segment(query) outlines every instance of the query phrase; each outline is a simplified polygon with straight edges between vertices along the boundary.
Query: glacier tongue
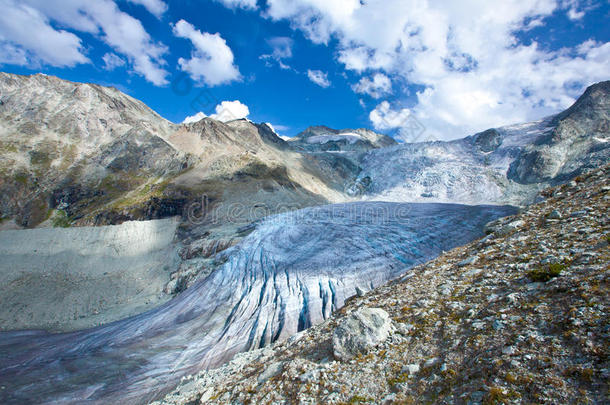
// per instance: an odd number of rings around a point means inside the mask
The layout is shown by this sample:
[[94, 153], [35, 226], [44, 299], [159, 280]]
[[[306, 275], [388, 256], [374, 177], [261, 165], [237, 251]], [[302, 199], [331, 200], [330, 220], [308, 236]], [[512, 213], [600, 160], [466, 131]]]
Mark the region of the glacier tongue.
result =
[[514, 213], [513, 207], [442, 204], [415, 204], [376, 202], [359, 202], [310, 208], [266, 218], [238, 245], [223, 252], [221, 259], [226, 260], [216, 271], [175, 299], [154, 310], [95, 329], [70, 333], [51, 335], [40, 332], [9, 332], [0, 334], [0, 378], [7, 389], [0, 391], [0, 403], [23, 403], [33, 400], [57, 403], [108, 402], [147, 402], [172, 388], [182, 376], [200, 369], [219, 365], [237, 353], [283, 339], [326, 318], [359, 289], [366, 291], [394, 278], [416, 264], [431, 259], [441, 252], [466, 243], [482, 235], [484, 224], [496, 218]]

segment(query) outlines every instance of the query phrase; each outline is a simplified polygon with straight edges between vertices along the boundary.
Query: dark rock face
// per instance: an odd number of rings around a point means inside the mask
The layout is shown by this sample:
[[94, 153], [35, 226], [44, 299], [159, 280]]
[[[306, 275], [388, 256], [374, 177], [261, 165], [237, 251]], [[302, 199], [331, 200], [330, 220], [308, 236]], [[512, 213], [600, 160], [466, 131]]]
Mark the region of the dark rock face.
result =
[[482, 152], [492, 152], [496, 150], [502, 143], [502, 138], [500, 133], [495, 129], [489, 129], [485, 131], [474, 135], [474, 145]]
[[509, 179], [522, 184], [528, 184], [544, 182], [560, 182], [580, 174], [583, 170], [597, 167], [607, 162], [610, 156], [610, 80], [590, 86], [580, 98], [570, 108], [554, 117], [551, 124], [555, 127], [551, 134], [542, 138], [537, 142], [524, 148], [519, 156], [511, 165], [507, 174]]
[[182, 216], [190, 201], [185, 198], [163, 198], [154, 197], [143, 202], [142, 204], [117, 210], [103, 211], [95, 216], [94, 221], [94, 225], [115, 225], [127, 221], [158, 219], [168, 218], [175, 216]]
[[551, 180], [556, 174], [561, 163], [556, 156], [549, 155], [548, 151], [540, 150], [533, 150], [522, 153], [517, 160], [512, 163], [507, 174], [509, 178], [523, 184], [532, 184]]

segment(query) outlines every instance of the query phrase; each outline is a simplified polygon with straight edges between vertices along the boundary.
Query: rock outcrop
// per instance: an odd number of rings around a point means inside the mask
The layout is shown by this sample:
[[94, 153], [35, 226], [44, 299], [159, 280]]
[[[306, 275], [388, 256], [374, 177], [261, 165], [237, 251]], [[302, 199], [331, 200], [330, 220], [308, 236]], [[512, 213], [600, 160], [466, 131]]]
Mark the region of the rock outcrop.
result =
[[350, 360], [359, 355], [366, 355], [369, 351], [385, 341], [389, 336], [392, 330], [392, 322], [387, 312], [379, 308], [362, 308], [342, 320], [334, 331], [332, 339], [333, 353], [334, 357], [338, 360], [345, 361]]

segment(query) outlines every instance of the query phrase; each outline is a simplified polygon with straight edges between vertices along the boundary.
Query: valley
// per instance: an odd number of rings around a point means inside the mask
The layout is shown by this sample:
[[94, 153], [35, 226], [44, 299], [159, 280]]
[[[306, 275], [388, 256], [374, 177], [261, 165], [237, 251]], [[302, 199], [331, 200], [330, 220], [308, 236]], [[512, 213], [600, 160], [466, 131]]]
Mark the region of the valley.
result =
[[270, 126], [240, 119], [223, 122], [208, 117], [186, 124], [171, 123], [140, 102], [110, 87], [69, 82], [47, 75], [22, 76], [0, 73], [0, 276], [0, 376], [3, 382], [0, 403], [20, 404], [43, 398], [45, 403], [147, 403], [165, 396], [187, 375], [224, 365], [237, 354], [279, 343], [330, 318], [354, 297], [362, 297], [445, 253], [484, 236], [487, 223], [516, 214], [545, 199], [547, 187], [560, 186], [610, 162], [610, 81], [592, 85], [567, 111], [535, 122], [495, 128], [458, 140], [445, 142], [398, 143], [390, 137], [364, 129], [336, 130], [322, 126], [311, 127], [289, 140], [279, 137]]

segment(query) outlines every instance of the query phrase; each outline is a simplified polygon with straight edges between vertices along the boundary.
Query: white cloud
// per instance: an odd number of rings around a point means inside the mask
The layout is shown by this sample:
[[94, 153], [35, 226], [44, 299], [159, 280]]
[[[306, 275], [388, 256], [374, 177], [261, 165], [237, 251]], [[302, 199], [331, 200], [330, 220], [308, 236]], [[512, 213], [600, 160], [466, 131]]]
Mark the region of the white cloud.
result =
[[249, 108], [244, 104], [237, 100], [233, 101], [224, 101], [219, 104], [215, 108], [216, 113], [209, 116], [219, 121], [226, 122], [237, 119], [246, 118], [249, 114]]
[[[490, 127], [536, 119], [556, 112], [570, 105], [586, 86], [594, 82], [607, 79], [607, 68], [610, 64], [610, 43], [595, 43], [569, 49], [551, 50], [536, 43], [522, 44], [515, 33], [544, 24], [545, 18], [561, 9], [574, 18], [581, 18], [579, 13], [587, 11], [580, 2], [572, 0], [537, 0], [533, 1], [509, 0], [494, 2], [483, 0], [442, 3], [423, 0], [285, 0], [268, 0], [267, 17], [277, 20], [286, 19], [315, 43], [328, 43], [332, 37], [337, 41], [337, 59], [348, 69], [358, 73], [376, 71], [408, 84], [421, 86], [425, 89], [416, 94], [416, 103], [410, 110], [433, 136], [443, 139], [453, 139]], [[392, 104], [399, 105], [407, 100], [399, 97]], [[356, 91], [365, 89], [357, 86]]]
[[257, 0], [217, 0], [227, 7], [233, 9], [239, 8], [250, 9], [256, 9], [257, 7]]
[[102, 58], [105, 64], [103, 69], [110, 71], [125, 65], [125, 61], [114, 53], [106, 53]]
[[268, 66], [272, 65], [271, 61], [275, 61], [282, 69], [290, 69], [290, 67], [282, 60], [291, 58], [293, 54], [292, 55], [293, 40], [288, 37], [273, 37], [266, 41], [268, 45], [272, 48], [272, 54], [263, 54], [259, 58], [265, 60]]
[[191, 59], [180, 58], [178, 62], [182, 70], [190, 74], [191, 78], [198, 82], [202, 82], [210, 86], [213, 86], [230, 82], [241, 78], [238, 68], [234, 64], [234, 56], [232, 51], [225, 41], [218, 33], [214, 34], [204, 33], [198, 30], [191, 24], [184, 20], [180, 20], [174, 25], [173, 30], [174, 34], [178, 37], [189, 39], [195, 48], [191, 55]]
[[580, 9], [582, 5], [581, 5], [579, 0], [563, 0], [562, 7], [567, 10], [567, 15], [570, 20], [575, 21], [582, 19], [584, 17], [585, 13], [584, 9]]
[[167, 11], [168, 7], [164, 1], [160, 0], [128, 0], [129, 2], [140, 5], [144, 6], [149, 12], [159, 18]]
[[2, 11], [0, 15], [0, 47], [2, 51], [0, 58], [0, 63], [7, 63], [21, 65], [44, 63], [54, 66], [63, 67], [90, 62], [84, 54], [80, 38], [73, 34], [62, 30], [56, 30], [49, 23], [49, 19], [42, 13], [29, 5], [11, 0], [0, 0], [0, 7]]
[[390, 78], [384, 74], [380, 73], [376, 73], [371, 80], [370, 78], [364, 77], [356, 84], [352, 87], [355, 92], [361, 94], [367, 94], [374, 98], [379, 98], [384, 95], [390, 93], [392, 88], [392, 84]]
[[187, 116], [182, 123], [185, 124], [194, 123], [199, 121], [207, 117], [207, 115], [206, 114], [202, 112], [199, 112], [194, 115], [190, 116]]
[[289, 129], [289, 127], [287, 126], [277, 124], [275, 126], [268, 122], [266, 123], [265, 123], [272, 131], [278, 135], [279, 135], [279, 132], [277, 131], [285, 131]]
[[308, 70], [307, 73], [308, 77], [311, 81], [319, 86], [324, 88], [328, 88], [331, 84], [329, 80], [328, 79], [328, 74], [319, 70]]
[[411, 115], [411, 110], [404, 108], [397, 110], [393, 110], [388, 101], [384, 101], [369, 113], [369, 118], [373, 124], [375, 129], [382, 130], [388, 130], [402, 127]]
[[10, 64], [15, 65], [24, 66], [28, 65], [28, 58], [24, 50], [9, 43], [0, 42], [0, 64]]
[[[249, 114], [249, 108], [238, 100], [232, 101], [223, 101], [215, 107], [215, 113], [209, 116], [211, 118], [222, 122], [226, 122], [238, 119], [246, 118]], [[199, 112], [191, 116], [187, 116], [182, 123], [185, 124], [197, 122], [204, 118], [208, 117], [205, 113]], [[266, 124], [275, 132], [272, 125], [268, 123]]]
[[1, 23], [0, 34], [4, 40], [17, 45], [32, 55], [32, 59], [56, 66], [71, 66], [89, 61], [81, 51], [81, 41], [76, 35], [63, 31], [58, 31], [49, 26], [49, 20], [53, 20], [61, 26], [97, 36], [117, 52], [127, 57], [135, 72], [140, 74], [155, 85], [163, 85], [168, 83], [166, 77], [168, 73], [161, 67], [165, 64], [163, 56], [167, 50], [165, 46], [155, 43], [144, 29], [140, 21], [121, 11], [112, 0], [21, 0], [18, 4], [11, 0], [1, 0], [3, 10], [1, 18], [12, 18]]

